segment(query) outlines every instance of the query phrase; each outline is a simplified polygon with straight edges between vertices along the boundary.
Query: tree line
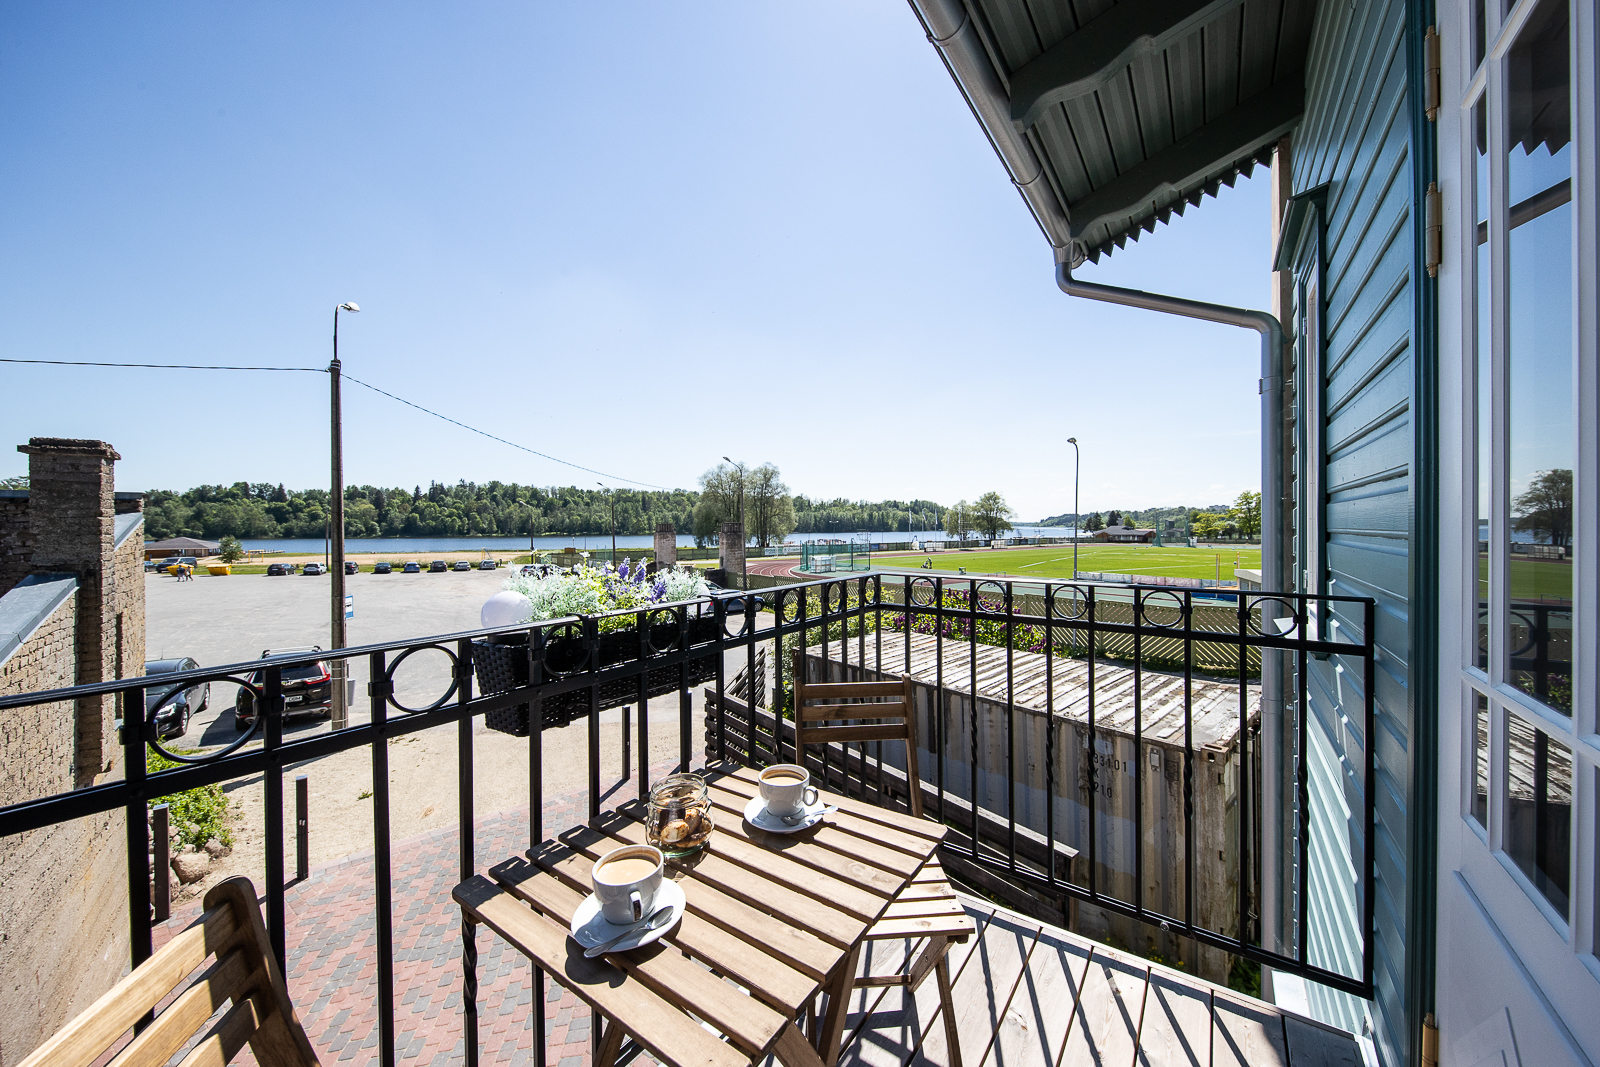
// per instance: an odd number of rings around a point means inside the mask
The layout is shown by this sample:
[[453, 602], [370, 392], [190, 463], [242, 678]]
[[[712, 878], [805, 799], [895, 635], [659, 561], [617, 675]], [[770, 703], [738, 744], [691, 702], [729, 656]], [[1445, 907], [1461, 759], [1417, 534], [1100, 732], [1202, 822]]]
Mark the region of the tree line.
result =
[[1193, 536], [1205, 539], [1224, 536], [1249, 538], [1259, 536], [1261, 493], [1247, 491], [1240, 494], [1232, 504], [1216, 504], [1203, 508], [1177, 507], [1098, 511], [1080, 516], [1068, 513], [1047, 518], [1041, 525], [1070, 527], [1080, 523], [1084, 532], [1094, 532], [1113, 526], [1171, 531], [1174, 536]]

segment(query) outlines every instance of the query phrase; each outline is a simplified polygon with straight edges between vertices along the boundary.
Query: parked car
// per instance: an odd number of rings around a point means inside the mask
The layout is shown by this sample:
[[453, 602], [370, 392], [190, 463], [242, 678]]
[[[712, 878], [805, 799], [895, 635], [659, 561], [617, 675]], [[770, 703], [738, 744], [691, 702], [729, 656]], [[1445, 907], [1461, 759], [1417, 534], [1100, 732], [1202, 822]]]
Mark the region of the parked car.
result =
[[294, 564], [278, 563], [269, 564], [266, 572], [268, 576], [273, 576], [288, 575], [296, 573], [296, 568]]
[[428, 567], [429, 573], [443, 573], [448, 571], [449, 567], [445, 560], [433, 560]]
[[[743, 614], [746, 610], [744, 595], [734, 595], [725, 599], [726, 609], [729, 614]], [[725, 594], [737, 593], [738, 591], [725, 588], [713, 583], [707, 582], [709, 592], [720, 597]], [[764, 599], [758, 595], [753, 597], [755, 611], [760, 612], [764, 606]]]
[[478, 565], [478, 570], [492, 571], [497, 569], [498, 563], [492, 559], [483, 559]]
[[358, 574], [360, 569], [358, 564], [353, 561], [345, 561], [344, 566], [344, 570], [347, 575]]
[[392, 565], [388, 562], [381, 561], [374, 564], [373, 571], [374, 574], [390, 574], [392, 571]]
[[319, 576], [328, 574], [328, 569], [325, 565], [313, 562], [305, 564], [301, 572], [302, 574], [307, 575]]
[[414, 561], [409, 561], [403, 564], [402, 573], [420, 573], [421, 569], [420, 564]]
[[525, 577], [544, 578], [561, 572], [561, 568], [553, 564], [545, 563], [535, 563], [521, 566], [520, 574]]
[[209, 701], [209, 683], [201, 682], [175, 691], [159, 683], [158, 675], [200, 669], [194, 658], [182, 657], [148, 661], [143, 665], [146, 677], [157, 678], [145, 691], [146, 716], [155, 711], [157, 737], [162, 740], [179, 737], [187, 733], [192, 716], [207, 708]]
[[197, 563], [197, 559], [193, 557], [170, 557], [158, 561], [155, 569], [161, 573], [171, 573], [173, 567], [180, 566], [188, 566], [192, 571]]
[[[312, 665], [283, 668], [281, 676], [285, 704], [284, 717], [309, 713], [330, 717], [332, 707], [332, 683], [331, 674], [325, 661], [319, 660]], [[235, 727], [241, 731], [249, 728], [256, 720], [255, 695], [249, 688], [240, 687], [235, 706]], [[285, 655], [321, 652], [320, 646], [263, 650], [262, 658]], [[265, 672], [258, 670], [250, 675], [251, 682], [259, 686], [263, 681]]]
[[458, 571], [470, 571], [473, 569], [471, 563], [465, 560], [457, 560], [453, 566], [453, 570]]

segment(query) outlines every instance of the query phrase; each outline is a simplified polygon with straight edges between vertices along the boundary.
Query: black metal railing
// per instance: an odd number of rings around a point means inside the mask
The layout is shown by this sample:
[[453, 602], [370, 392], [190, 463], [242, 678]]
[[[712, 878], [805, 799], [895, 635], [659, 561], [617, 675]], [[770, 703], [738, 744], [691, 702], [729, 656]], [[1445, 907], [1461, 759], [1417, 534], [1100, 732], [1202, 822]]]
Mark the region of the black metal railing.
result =
[[[0, 838], [122, 808], [126, 813], [131, 964], [141, 963], [152, 952], [148, 802], [177, 792], [255, 775], [263, 778], [266, 924], [279, 964], [285, 964], [284, 767], [351, 750], [368, 749], [372, 765], [377, 993], [381, 1063], [393, 1064], [396, 1050], [388, 739], [454, 723], [457, 728], [460, 877], [475, 874], [472, 719], [527, 706], [529, 848], [544, 839], [543, 703], [580, 701], [588, 726], [588, 811], [597, 815], [602, 800], [598, 712], [631, 686], [637, 715], [628, 723], [641, 800], [649, 785], [649, 696], [660, 693], [662, 671], [677, 670], [678, 769], [693, 765], [693, 679], [708, 678], [706, 753], [758, 766], [793, 755], [792, 732], [784, 729], [787, 658], [796, 648], [819, 665], [896, 674], [911, 670], [916, 639], [932, 640], [934, 697], [925, 709], [932, 779], [913, 784], [933, 800], [930, 809], [958, 828], [948, 847], [977, 866], [1025, 885], [1041, 886], [1142, 922], [1168, 926], [1195, 941], [1369, 997], [1373, 954], [1373, 601], [1249, 592], [1222, 599], [1185, 590], [869, 574], [790, 585], [754, 596], [734, 592], [691, 602], [268, 659], [196, 671], [0, 697], [0, 711], [109, 694], [132, 713], [121, 732], [124, 779], [0, 807]], [[1107, 672], [1132, 685], [1134, 746], [1146, 736], [1140, 697], [1149, 678], [1182, 685], [1185, 871], [1195, 871], [1196, 685], [1237, 686], [1239, 800], [1236, 824], [1237, 915], [1232, 936], [1197, 921], [1193, 876], [1186, 879], [1184, 908], [1174, 914], [1099, 883], [1100, 833], [1090, 833], [1084, 874], [1058, 869], [1057, 756], [1065, 730], [1087, 730], [1087, 756], [1099, 755], [1097, 732], [1114, 733], [1099, 716]], [[1259, 723], [1250, 698], [1265, 657], [1288, 656], [1300, 664], [1298, 708], [1305, 708], [1306, 657], [1349, 657], [1361, 663], [1359, 697], [1365, 784], [1360, 879], [1362, 975], [1338, 974], [1307, 962], [1304, 921], [1293, 955], [1258, 945], [1250, 916], [1257, 893], [1253, 844], [1261, 816], [1249, 745]], [[284, 672], [331, 660], [367, 661], [369, 721], [335, 732], [285, 739]], [[203, 682], [234, 684], [249, 692], [257, 712], [250, 730], [222, 749], [187, 754], [169, 751], [157, 738], [155, 712], [167, 694]], [[1045, 673], [1046, 816], [1037, 830], [1018, 817], [1017, 665], [1032, 655]], [[980, 724], [976, 708], [959, 724], [942, 672], [956, 649], [965, 650], [970, 677], [978, 678], [979, 648], [997, 650], [1004, 662], [1004, 713]], [[894, 758], [877, 745], [821, 751], [820, 769], [830, 783], [895, 804]], [[394, 677], [408, 659], [431, 649], [449, 658], [449, 683], [431, 700], [401, 704]], [[752, 712], [741, 735], [726, 673], [742, 668], [746, 695], [761, 687], [758, 651], [773, 665], [770, 726], [760, 728]], [[525, 671], [502, 692], [474, 693], [474, 657], [491, 642], [525, 657]], [[1005, 735], [1006, 806], [984, 804], [977, 761], [980, 729]], [[462, 1012], [468, 1064], [477, 1064], [476, 950], [473, 923], [462, 923], [466, 989]], [[1082, 668], [1083, 713], [1054, 707], [1056, 671]], [[1091, 827], [1107, 765], [1087, 757], [1083, 762]], [[1301, 818], [1293, 842], [1303, 914], [1310, 838]], [[1297, 810], [1307, 807], [1307, 761], [1301, 755], [1289, 770]], [[954, 780], [960, 726], [970, 753], [964, 799]], [[531, 1012], [536, 1062], [544, 1067], [542, 995]], [[1339, 641], [1317, 637], [1313, 619], [1345, 618]], [[181, 766], [147, 776], [147, 745]], [[1138, 748], [1131, 775], [1139, 798], [1147, 767]], [[1299, 754], [1306, 753], [1305, 714], [1294, 715]], [[1143, 799], [1135, 800], [1135, 841], [1144, 837]], [[900, 646], [899, 663], [885, 659], [885, 643]], [[144, 712], [146, 687], [164, 695]]]

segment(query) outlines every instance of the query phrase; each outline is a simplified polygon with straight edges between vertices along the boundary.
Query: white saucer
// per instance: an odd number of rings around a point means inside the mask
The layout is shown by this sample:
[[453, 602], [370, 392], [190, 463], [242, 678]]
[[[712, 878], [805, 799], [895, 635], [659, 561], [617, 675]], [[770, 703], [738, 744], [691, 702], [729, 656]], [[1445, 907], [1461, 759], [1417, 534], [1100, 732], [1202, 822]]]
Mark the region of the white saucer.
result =
[[[601, 915], [598, 899], [591, 892], [578, 907], [569, 928], [570, 935], [586, 949], [602, 944], [630, 929], [635, 924], [619, 925], [610, 922]], [[622, 952], [655, 942], [675, 928], [686, 906], [686, 899], [683, 889], [676, 882], [664, 879], [652, 904], [652, 911], [668, 904], [673, 908], [672, 920], [662, 926], [642, 932], [617, 943], [607, 952]]]
[[807, 829], [819, 823], [825, 815], [826, 804], [821, 799], [817, 804], [804, 807], [802, 817], [791, 823], [771, 814], [767, 809], [764, 799], [758, 796], [748, 802], [743, 814], [746, 821], [765, 832], [784, 834], [793, 833]]

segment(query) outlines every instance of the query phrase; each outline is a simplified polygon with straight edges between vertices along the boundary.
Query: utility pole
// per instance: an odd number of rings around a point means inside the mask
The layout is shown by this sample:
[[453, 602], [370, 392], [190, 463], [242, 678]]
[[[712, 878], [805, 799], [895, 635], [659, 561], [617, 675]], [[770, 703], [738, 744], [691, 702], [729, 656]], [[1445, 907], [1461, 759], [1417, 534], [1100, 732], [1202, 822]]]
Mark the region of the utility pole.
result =
[[1073, 544], [1074, 548], [1073, 556], [1074, 560], [1074, 580], [1078, 578], [1078, 550], [1079, 536], [1081, 532], [1081, 517], [1079, 513], [1079, 471], [1081, 463], [1079, 448], [1076, 438], [1072, 437], [1067, 440], [1074, 448], [1075, 455]]
[[[333, 358], [329, 368], [331, 412], [331, 472], [332, 492], [330, 504], [329, 534], [331, 547], [331, 648], [336, 649], [346, 648], [344, 530], [342, 451], [341, 366], [337, 350], [338, 315], [341, 309], [359, 313], [359, 307], [352, 303], [342, 303], [334, 309]], [[332, 677], [332, 729], [341, 730], [347, 726], [347, 662], [341, 658], [330, 661]]]
[[601, 487], [610, 504], [611, 539], [611, 563], [614, 569], [617, 565], [615, 555], [617, 548], [616, 544], [615, 511], [616, 506], [614, 490], [605, 486], [600, 482], [595, 483]]

